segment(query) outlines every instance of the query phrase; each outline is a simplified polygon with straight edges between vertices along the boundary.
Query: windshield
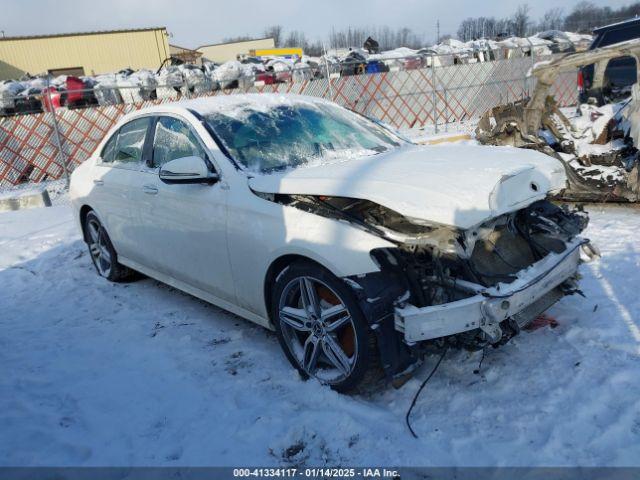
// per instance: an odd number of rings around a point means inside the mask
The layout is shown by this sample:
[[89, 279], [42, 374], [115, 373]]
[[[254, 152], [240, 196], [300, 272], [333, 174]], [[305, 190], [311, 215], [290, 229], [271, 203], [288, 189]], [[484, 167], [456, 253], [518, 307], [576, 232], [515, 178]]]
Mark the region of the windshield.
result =
[[265, 173], [306, 165], [315, 165], [382, 153], [400, 144], [381, 127], [363, 117], [325, 102], [296, 102], [265, 104], [254, 102], [236, 105], [232, 108], [205, 115], [207, 121], [234, 159], [251, 172]]

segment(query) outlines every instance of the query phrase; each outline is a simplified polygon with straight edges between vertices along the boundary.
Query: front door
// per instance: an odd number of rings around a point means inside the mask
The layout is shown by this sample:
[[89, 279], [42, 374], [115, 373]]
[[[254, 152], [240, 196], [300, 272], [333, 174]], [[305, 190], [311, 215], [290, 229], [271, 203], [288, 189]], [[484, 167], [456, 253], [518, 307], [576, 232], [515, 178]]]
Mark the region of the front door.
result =
[[159, 167], [170, 160], [188, 156], [197, 156], [208, 160], [209, 154], [195, 131], [191, 128], [186, 120], [173, 116], [162, 116], [157, 118], [153, 130], [153, 152], [148, 174], [139, 194], [141, 226], [146, 231], [145, 262], [156, 270], [227, 301], [236, 301], [228, 255], [226, 229], [227, 217], [226, 192], [220, 182], [213, 184], [166, 184], [159, 180]]

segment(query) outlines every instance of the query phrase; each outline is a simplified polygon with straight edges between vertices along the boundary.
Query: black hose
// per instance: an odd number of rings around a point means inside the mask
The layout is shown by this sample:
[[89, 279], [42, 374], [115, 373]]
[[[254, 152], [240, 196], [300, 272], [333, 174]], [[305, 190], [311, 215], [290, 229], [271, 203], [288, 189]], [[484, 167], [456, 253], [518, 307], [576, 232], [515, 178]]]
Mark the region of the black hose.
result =
[[411, 426], [410, 421], [410, 415], [416, 403], [419, 396], [423, 389], [432, 377], [436, 372], [440, 364], [444, 358], [446, 354], [448, 349], [446, 347], [442, 353], [436, 364], [428, 376], [423, 382], [416, 393], [408, 410], [405, 417], [405, 421], [411, 433], [414, 438], [419, 438]]

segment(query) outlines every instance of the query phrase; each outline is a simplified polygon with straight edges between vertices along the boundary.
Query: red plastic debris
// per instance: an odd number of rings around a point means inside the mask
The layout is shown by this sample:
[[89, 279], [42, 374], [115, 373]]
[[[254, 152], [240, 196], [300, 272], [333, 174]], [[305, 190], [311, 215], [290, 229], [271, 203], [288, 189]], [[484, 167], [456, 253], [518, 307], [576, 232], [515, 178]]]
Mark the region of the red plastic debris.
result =
[[547, 315], [543, 314], [534, 319], [529, 325], [528, 324], [525, 328], [526, 331], [534, 331], [543, 327], [548, 326], [553, 329], [557, 327], [558, 323], [556, 319]]

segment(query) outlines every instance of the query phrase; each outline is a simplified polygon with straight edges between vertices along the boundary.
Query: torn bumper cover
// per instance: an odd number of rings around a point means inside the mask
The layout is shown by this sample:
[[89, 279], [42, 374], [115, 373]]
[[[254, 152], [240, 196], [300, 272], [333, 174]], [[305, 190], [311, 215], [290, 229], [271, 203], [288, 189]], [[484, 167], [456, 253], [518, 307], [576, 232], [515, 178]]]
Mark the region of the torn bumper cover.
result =
[[580, 260], [581, 247], [588, 246], [589, 240], [577, 238], [567, 244], [566, 250], [561, 253], [551, 254], [520, 272], [516, 280], [509, 284], [500, 284], [489, 288], [466, 281], [464, 287], [474, 294], [470, 297], [449, 303], [420, 308], [410, 305], [395, 308], [395, 328], [403, 334], [406, 342], [411, 343], [453, 335], [476, 329], [482, 330], [493, 344], [498, 342], [502, 336], [500, 323], [510, 318], [514, 319], [520, 328], [523, 327], [563, 296], [557, 287], [575, 277]]

